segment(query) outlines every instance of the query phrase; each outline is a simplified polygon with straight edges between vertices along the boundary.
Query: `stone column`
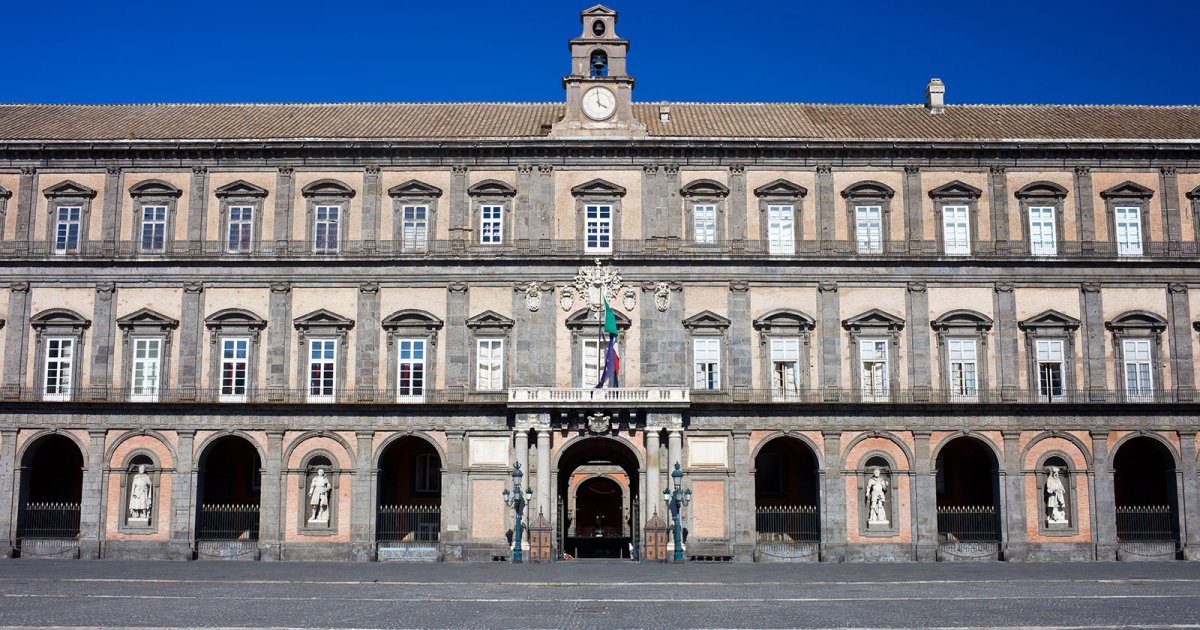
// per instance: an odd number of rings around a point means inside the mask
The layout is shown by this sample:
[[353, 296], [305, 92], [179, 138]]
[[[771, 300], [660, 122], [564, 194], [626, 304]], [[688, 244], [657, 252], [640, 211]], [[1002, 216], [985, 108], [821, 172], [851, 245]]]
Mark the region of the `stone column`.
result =
[[906, 331], [909, 341], [908, 375], [910, 388], [917, 390], [929, 390], [932, 386], [932, 358], [931, 354], [929, 301], [926, 284], [922, 282], [911, 282], [907, 284], [906, 299], [906, 317], [909, 324]]
[[351, 558], [356, 561], [372, 561], [375, 557], [375, 487], [376, 483], [374, 464], [374, 431], [370, 430], [356, 431], [356, 454], [355, 469], [352, 484], [352, 498], [349, 512], [350, 520]]
[[747, 239], [747, 202], [745, 164], [734, 164], [729, 167], [729, 191], [727, 207], [727, 228], [728, 239], [736, 241], [742, 241]]
[[446, 345], [445, 385], [447, 389], [468, 389], [469, 382], [468, 378], [469, 354], [475, 350], [468, 347], [469, 337], [466, 322], [469, 306], [468, 285], [462, 282], [453, 282], [448, 285], [445, 332]]
[[467, 515], [467, 503], [465, 481], [463, 472], [465, 457], [465, 433], [461, 431], [449, 431], [447, 436], [445, 471], [442, 486], [442, 532], [441, 541], [442, 551], [446, 560], [465, 560], [465, 554], [463, 549], [466, 538], [464, 531]]
[[196, 517], [195, 513], [196, 493], [196, 473], [194, 469], [194, 430], [182, 429], [176, 431], [178, 444], [176, 465], [172, 477], [169, 555], [172, 559], [189, 560], [193, 558], [193, 528]]
[[831, 243], [836, 239], [835, 222], [835, 207], [834, 184], [831, 165], [823, 164], [816, 167], [816, 181], [817, 195], [816, 200], [817, 240], [824, 244]]
[[[682, 437], [682, 431], [678, 430], [670, 430], [668, 437], [668, 454], [669, 458], [667, 475], [669, 476], [674, 470], [677, 463], [681, 465]], [[673, 482], [668, 481], [670, 489], [673, 489]]]
[[205, 303], [203, 282], [184, 282], [179, 332], [179, 387], [183, 390], [198, 390], [203, 384], [201, 358], [204, 345], [204, 313]]
[[[1018, 390], [1021, 368], [1018, 364], [1019, 336], [1017, 325], [1015, 295], [1013, 285], [1005, 281], [994, 284], [994, 303], [998, 380], [1001, 390]], [[1030, 386], [1036, 391], [1036, 383]]]
[[937, 517], [936, 472], [932, 467], [930, 447], [930, 431], [914, 431], [914, 468], [912, 506], [912, 514], [914, 526], [914, 539], [916, 543], [916, 560], [926, 562], [936, 560], [937, 548]]
[[730, 348], [729, 354], [730, 364], [727, 370], [728, 384], [735, 388], [752, 388], [752, 366], [754, 351], [752, 318], [750, 302], [750, 286], [747, 281], [729, 281], [728, 313], [731, 323], [728, 332]]
[[1076, 206], [1078, 214], [1077, 229], [1077, 238], [1083, 245], [1084, 251], [1089, 251], [1093, 246], [1092, 244], [1095, 240], [1095, 222], [1092, 179], [1089, 166], [1075, 166], [1074, 171], [1074, 185]]
[[842, 562], [846, 559], [847, 525], [845, 485], [842, 475], [840, 437], [840, 431], [823, 431], [824, 453], [825, 466], [821, 472], [822, 528], [821, 561]]
[[37, 181], [37, 172], [35, 168], [30, 166], [25, 166], [20, 168], [20, 181], [19, 185], [15, 232], [15, 239], [20, 242], [30, 240], [30, 235], [33, 229]]
[[273, 238], [278, 242], [285, 242], [291, 240], [292, 235], [294, 184], [294, 169], [290, 166], [283, 166], [278, 168], [275, 195]]
[[735, 429], [733, 436], [733, 465], [734, 469], [733, 488], [734, 531], [733, 536], [734, 562], [752, 562], [754, 558], [756, 535], [756, 522], [753, 462], [751, 456], [750, 441], [751, 431], [743, 429]]
[[531, 470], [529, 466], [529, 440], [528, 429], [520, 428], [515, 433], [514, 439], [515, 455], [515, 462], [519, 464], [523, 475], [523, 483], [528, 487], [533, 487], [534, 478]]
[[106, 252], [111, 248], [115, 253], [115, 243], [120, 240], [119, 234], [121, 221], [122, 192], [124, 176], [120, 167], [110, 166], [106, 168], [101, 223], [101, 232], [100, 236]]
[[920, 251], [921, 244], [924, 240], [923, 227], [923, 202], [920, 167], [916, 165], [905, 165], [904, 170], [904, 218], [906, 237], [908, 241], [910, 251]]
[[1004, 520], [1003, 541], [1005, 545], [1004, 560], [1018, 561], [1027, 559], [1026, 506], [1024, 480], [1020, 458], [1019, 431], [1002, 431], [1004, 458], [1001, 471], [1002, 505]]
[[[552, 481], [551, 476], [551, 433], [548, 428], [538, 428], [537, 436], [537, 513], [545, 516], [548, 521], [552, 519], [551, 492]], [[540, 414], [543, 420], [543, 426], [548, 427], [549, 423], [548, 414]]]
[[1103, 430], [1090, 432], [1093, 461], [1091, 473], [1092, 480], [1091, 497], [1094, 539], [1096, 546], [1096, 560], [1111, 561], [1116, 559], [1116, 545], [1115, 492], [1113, 475], [1108, 450], [1109, 431]]
[[282, 473], [282, 448], [283, 432], [279, 430], [267, 430], [266, 462], [263, 461], [260, 501], [260, 518], [259, 547], [262, 560], [282, 560], [282, 551], [283, 531], [281, 526], [284, 479]]
[[30, 338], [30, 286], [28, 282], [19, 281], [9, 284], [10, 292], [4, 362], [4, 388], [11, 390], [13, 397], [25, 385], [28, 366], [28, 357]]
[[1106, 348], [1105, 344], [1104, 321], [1100, 283], [1086, 282], [1081, 285], [1081, 328], [1084, 362], [1084, 389], [1098, 391], [1101, 398], [1108, 389]]
[[1171, 330], [1168, 339], [1172, 369], [1171, 373], [1174, 387], [1177, 393], [1179, 401], [1191, 401], [1194, 397], [1194, 365], [1191, 346], [1191, 338], [1192, 330], [1188, 289], [1187, 285], [1182, 283], [1173, 283], [1168, 286], [1168, 310]]
[[[283, 399], [284, 391], [289, 389], [288, 367], [291, 345], [290, 341], [293, 334], [291, 285], [287, 282], [274, 282], [270, 284], [269, 307], [269, 322], [267, 328], [267, 385], [271, 399]], [[303, 388], [305, 383], [296, 383], [297, 388]]]
[[647, 521], [655, 514], [662, 514], [658, 507], [661, 498], [660, 435], [661, 428], [648, 426], [646, 430], [647, 468], [646, 473], [646, 497], [644, 501], [643, 522]]
[[1185, 560], [1200, 560], [1200, 480], [1197, 476], [1197, 459], [1196, 432], [1189, 430], [1179, 431], [1181, 466], [1181, 487], [1177, 503], [1181, 506], [1181, 538]]
[[992, 238], [996, 241], [1006, 241], [1010, 239], [1009, 230], [1007, 183], [1006, 176], [1006, 167], [999, 165], [992, 165], [989, 170], [989, 176], [988, 187], [990, 196], [989, 201], [991, 212]]
[[115, 333], [115, 298], [116, 285], [112, 282], [98, 282], [96, 286], [92, 331], [93, 354], [89, 385], [95, 396], [102, 395], [115, 386], [113, 376]]
[[1183, 240], [1182, 233], [1180, 202], [1180, 197], [1178, 188], [1177, 169], [1173, 166], [1165, 166], [1160, 168], [1160, 181], [1161, 201], [1164, 219], [1165, 239], [1171, 252], [1179, 251], [1178, 243]]
[[[359, 285], [356, 330], [355, 387], [360, 390], [376, 389], [380, 387], [379, 378], [379, 363], [383, 347], [381, 343], [381, 307], [378, 283], [367, 282]], [[385, 385], [384, 390], [390, 389], [390, 385]]]
[[840, 304], [837, 284], [833, 282], [821, 282], [818, 286], [818, 298], [819, 320], [817, 324], [819, 343], [820, 361], [818, 365], [818, 383], [821, 388], [836, 390], [841, 387], [841, 337]]
[[104, 515], [105, 498], [103, 490], [104, 464], [103, 462], [105, 430], [88, 429], [89, 440], [86, 467], [83, 473], [79, 544], [81, 559], [99, 559], [102, 540], [102, 522]]
[[16, 446], [17, 430], [13, 428], [0, 429], [0, 558], [11, 558], [13, 553], [15, 534], [14, 528], [20, 500], [18, 489], [14, 485], [14, 472], [17, 466], [16, 459]]
[[208, 183], [209, 179], [207, 166], [193, 166], [189, 189], [188, 220], [187, 238], [191, 243], [191, 247], [197, 251], [201, 248], [200, 242], [206, 238], [206, 224]]
[[374, 249], [373, 243], [379, 238], [382, 202], [381, 171], [379, 165], [368, 165], [364, 168], [363, 185], [361, 239], [366, 242], [371, 243], [366, 249]]

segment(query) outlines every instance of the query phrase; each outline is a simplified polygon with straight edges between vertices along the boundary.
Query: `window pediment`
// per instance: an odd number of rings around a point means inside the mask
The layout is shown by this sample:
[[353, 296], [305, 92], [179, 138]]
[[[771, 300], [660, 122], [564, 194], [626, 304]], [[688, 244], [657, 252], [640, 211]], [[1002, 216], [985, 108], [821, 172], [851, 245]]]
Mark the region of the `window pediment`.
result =
[[780, 334], [798, 334], [802, 332], [810, 332], [815, 329], [815, 320], [803, 312], [791, 309], [775, 309], [754, 320], [753, 327], [760, 332]]
[[1060, 200], [1066, 197], [1068, 193], [1066, 188], [1056, 183], [1047, 181], [1036, 181], [1028, 184], [1019, 189], [1014, 193], [1016, 198], [1020, 199], [1037, 198], [1047, 198]]
[[949, 311], [931, 322], [931, 327], [937, 332], [976, 332], [981, 333], [990, 331], [993, 326], [993, 319], [974, 310], [964, 309]]
[[1100, 192], [1099, 194], [1103, 199], [1147, 201], [1154, 195], [1154, 191], [1146, 187], [1131, 181], [1127, 181]]
[[982, 194], [982, 190], [959, 180], [954, 180], [929, 191], [929, 197], [936, 200], [941, 199], [978, 199]]
[[895, 193], [894, 189], [880, 182], [871, 180], [865, 180], [853, 184], [842, 191], [841, 196], [846, 199], [857, 200], [875, 200], [890, 199], [894, 197]]
[[517, 190], [512, 186], [502, 181], [494, 179], [487, 179], [476, 183], [468, 188], [468, 196], [477, 197], [485, 196], [490, 197], [512, 197], [517, 194]]
[[214, 194], [217, 198], [238, 197], [263, 198], [268, 195], [268, 190], [241, 179], [235, 181], [215, 189]]
[[357, 192], [352, 188], [339, 180], [328, 178], [313, 181], [302, 188], [302, 195], [306, 198], [323, 197], [346, 198], [353, 198]]
[[163, 180], [155, 179], [148, 179], [140, 182], [130, 187], [129, 193], [132, 198], [157, 197], [165, 197], [178, 198], [182, 195], [183, 191], [179, 188]]
[[1040, 331], [1038, 330], [1069, 332], [1077, 330], [1081, 321], [1056, 310], [1050, 309], [1032, 317], [1018, 322], [1018, 326], [1021, 330], [1030, 331]]
[[620, 186], [602, 179], [597, 178], [576, 186], [571, 189], [572, 195], [576, 197], [585, 197], [589, 196], [602, 197], [623, 197], [626, 193], [626, 189]]
[[680, 190], [680, 195], [686, 198], [692, 198], [696, 197], [707, 198], [713, 197], [718, 198], [723, 198], [728, 195], [729, 189], [721, 183], [711, 179], [700, 179], [691, 182], [684, 186]]
[[248, 310], [235, 308], [228, 308], [216, 312], [205, 319], [206, 327], [213, 331], [218, 332], [226, 328], [245, 328], [253, 331], [262, 330], [268, 324], [265, 320]]
[[73, 310], [62, 308], [53, 308], [42, 311], [30, 318], [30, 325], [36, 330], [45, 330], [49, 328], [62, 329], [70, 329], [73, 333], [89, 328], [92, 322]]
[[1135, 310], [1123, 313], [1105, 323], [1106, 329], [1119, 333], [1135, 333], [1140, 331], [1158, 333], [1164, 331], [1168, 322], [1162, 317], [1155, 313], [1143, 310]]
[[903, 329], [905, 323], [903, 319], [879, 309], [872, 309], [857, 316], [843, 320], [842, 324], [844, 329], [855, 332], [866, 330], [897, 332]]
[[506, 332], [511, 329], [514, 324], [513, 320], [497, 313], [491, 310], [487, 310], [483, 312], [471, 317], [466, 320], [466, 324], [468, 328], [478, 333], [493, 332]]
[[1200, 200], [1200, 186], [1197, 186], [1190, 191], [1186, 193], [1186, 197], [1190, 200]]
[[777, 179], [754, 189], [754, 193], [757, 197], [771, 199], [792, 199], [806, 196], [808, 191], [805, 187], [785, 179]]
[[385, 330], [406, 333], [431, 333], [442, 329], [444, 325], [443, 321], [435, 316], [423, 310], [411, 309], [406, 309], [398, 311], [387, 317], [382, 321], [382, 326]]
[[423, 198], [440, 197], [443, 192], [441, 188], [413, 179], [389, 188], [387, 192], [390, 197], [397, 198]]
[[683, 320], [683, 326], [690, 332], [695, 332], [699, 330], [717, 332], [724, 332], [731, 325], [731, 320], [708, 310], [705, 310]]
[[116, 320], [119, 328], [126, 331], [141, 329], [164, 332], [174, 329], [178, 326], [179, 321], [148, 308], [141, 308]]
[[94, 198], [97, 193], [95, 190], [71, 180], [66, 180], [43, 190], [44, 196], [51, 199], [55, 198], [70, 197], [80, 197], [90, 199]]
[[[577, 311], [568, 317], [565, 322], [568, 329], [573, 331], [577, 331], [587, 327], [595, 328], [599, 327], [603, 324], [595, 318], [589, 309], [585, 308]], [[614, 309], [613, 313], [616, 320], [616, 324], [619, 331], [624, 331], [629, 329], [631, 325], [631, 321], [629, 317]]]
[[292, 321], [297, 330], [304, 332], [344, 332], [354, 327], [354, 321], [322, 308], [296, 318]]

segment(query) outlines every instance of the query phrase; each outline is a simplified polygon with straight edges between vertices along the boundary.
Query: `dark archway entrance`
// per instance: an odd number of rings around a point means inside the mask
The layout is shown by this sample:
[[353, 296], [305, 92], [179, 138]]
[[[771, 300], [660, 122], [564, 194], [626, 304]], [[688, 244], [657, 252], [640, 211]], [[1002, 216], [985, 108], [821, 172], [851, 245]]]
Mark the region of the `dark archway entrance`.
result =
[[80, 533], [80, 516], [83, 474], [83, 456], [78, 446], [70, 439], [62, 435], [49, 435], [35, 440], [23, 455], [21, 465], [18, 523], [18, 551], [22, 541], [42, 539], [53, 540], [76, 541]]
[[755, 495], [756, 551], [762, 560], [776, 559], [785, 560], [816, 559], [821, 536], [819, 466], [816, 454], [808, 444], [796, 438], [780, 437], [767, 442], [759, 451], [755, 458]]
[[637, 456], [630, 447], [618, 439], [597, 437], [581, 439], [570, 444], [560, 457], [557, 470], [557, 552], [561, 560], [564, 553], [577, 558], [628, 558], [631, 544], [635, 550], [640, 544], [640, 466]]
[[219, 438], [205, 449], [199, 460], [197, 493], [199, 498], [198, 502], [196, 536], [198, 541], [257, 541], [259, 536], [261, 480], [261, 461], [257, 450], [246, 438], [230, 435]]
[[416, 548], [435, 549], [440, 538], [441, 520], [442, 463], [436, 448], [424, 439], [413, 436], [406, 436], [389, 443], [379, 458], [376, 530], [376, 540], [381, 557], [387, 557], [394, 548], [406, 552]]
[[[1178, 506], [1175, 461], [1167, 447], [1151, 437], [1135, 437], [1121, 445], [1116, 452], [1113, 462], [1117, 538], [1125, 553], [1134, 556], [1150, 553], [1154, 555], [1174, 554], [1179, 538]], [[1148, 544], [1157, 549], [1140, 549]], [[1130, 548], [1131, 543], [1139, 548]]]
[[[964, 436], [953, 439], [942, 448], [936, 460], [936, 502], [939, 542], [944, 546], [962, 543], [995, 543], [997, 551], [1000, 538], [1000, 520], [998, 461], [990, 447], [978, 439]], [[989, 547], [979, 552], [992, 553]]]

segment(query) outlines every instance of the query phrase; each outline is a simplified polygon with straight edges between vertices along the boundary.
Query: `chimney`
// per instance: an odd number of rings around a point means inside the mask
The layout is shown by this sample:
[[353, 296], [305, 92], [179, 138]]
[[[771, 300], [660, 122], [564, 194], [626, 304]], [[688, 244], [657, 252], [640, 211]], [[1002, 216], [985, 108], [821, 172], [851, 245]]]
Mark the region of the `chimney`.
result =
[[925, 91], [926, 101], [925, 105], [930, 114], [935, 115], [944, 113], [945, 107], [944, 100], [945, 86], [941, 80], [937, 78], [932, 78], [928, 84]]
[[666, 101], [661, 101], [659, 107], [659, 114], [660, 122], [664, 123], [668, 123], [670, 120], [670, 108]]

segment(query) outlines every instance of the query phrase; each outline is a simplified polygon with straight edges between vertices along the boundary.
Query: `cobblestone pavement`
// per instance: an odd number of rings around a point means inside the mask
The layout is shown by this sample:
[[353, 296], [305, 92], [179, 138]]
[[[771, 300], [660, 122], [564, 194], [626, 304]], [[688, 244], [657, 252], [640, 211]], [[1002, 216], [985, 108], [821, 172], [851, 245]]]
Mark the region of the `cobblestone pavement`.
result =
[[1114, 627], [1200, 627], [1200, 563], [1007, 564], [1003, 563], [790, 565], [642, 565], [626, 562], [570, 562], [553, 565], [366, 564], [0, 560], [0, 627], [172, 627], [373, 628], [438, 627], [501, 628], [989, 627], [1109, 628]]

